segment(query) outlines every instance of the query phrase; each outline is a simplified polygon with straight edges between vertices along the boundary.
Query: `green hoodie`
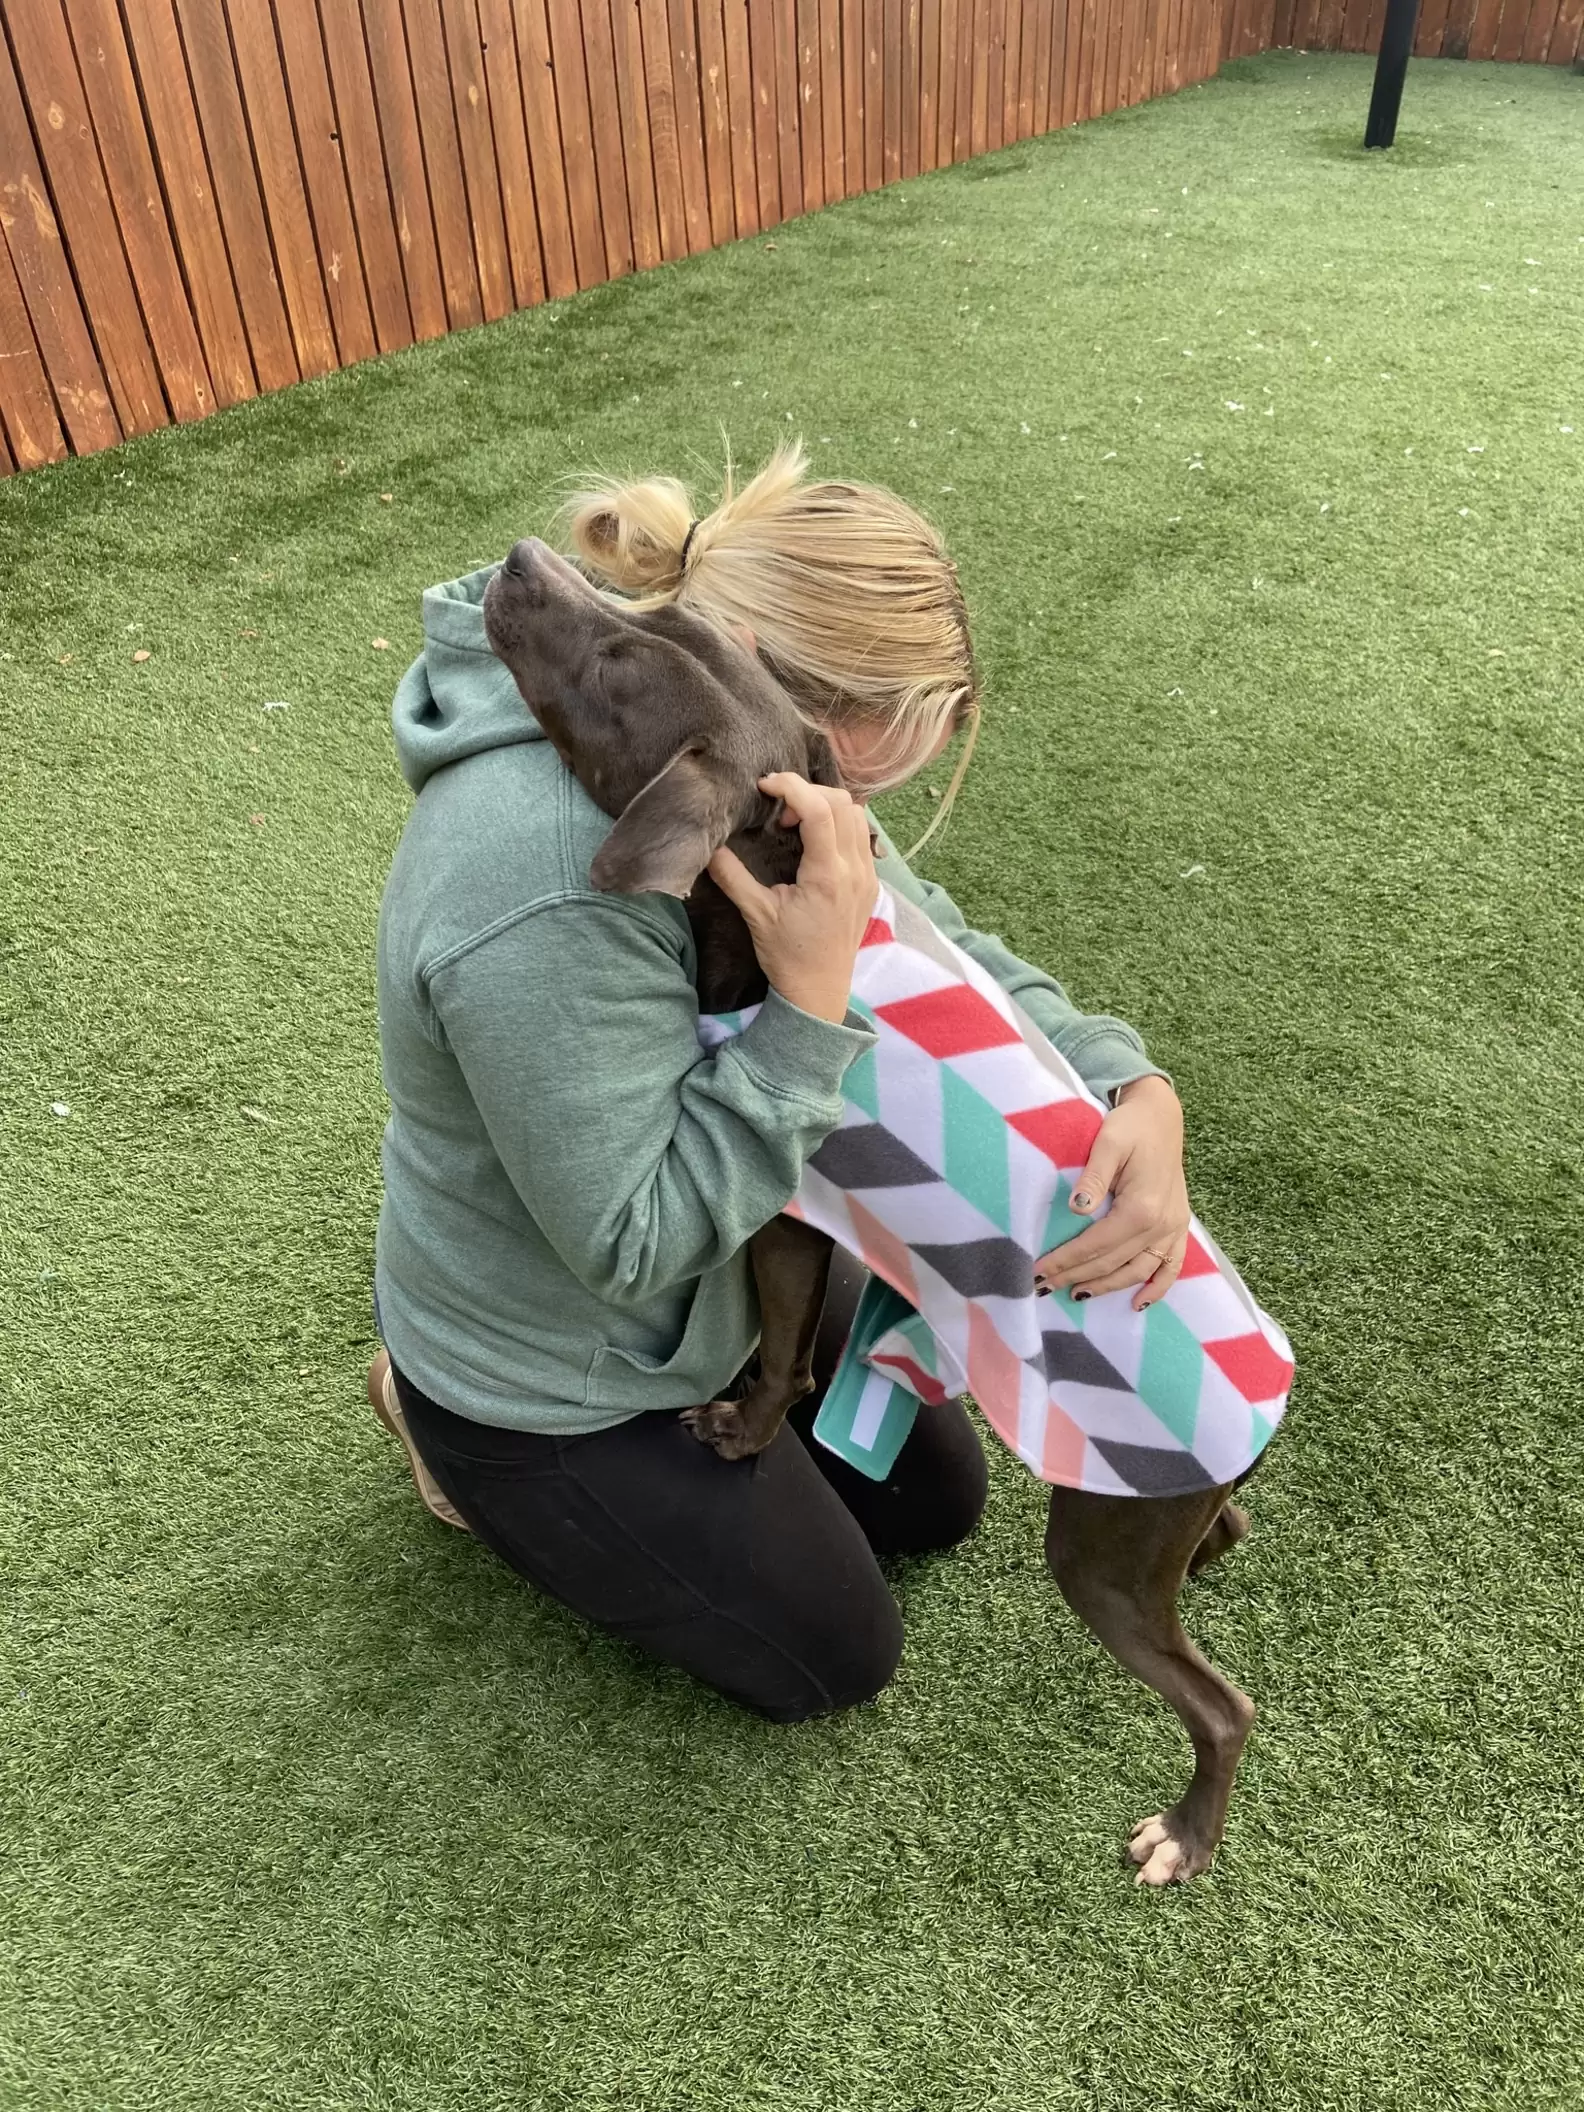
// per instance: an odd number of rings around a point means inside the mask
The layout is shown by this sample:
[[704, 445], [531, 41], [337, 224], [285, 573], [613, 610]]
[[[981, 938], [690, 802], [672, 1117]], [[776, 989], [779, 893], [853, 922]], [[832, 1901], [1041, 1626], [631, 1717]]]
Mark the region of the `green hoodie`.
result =
[[[692, 941], [683, 907], [671, 898], [602, 896], [589, 887], [589, 862], [610, 825], [557, 759], [486, 640], [480, 605], [491, 567], [424, 594], [424, 652], [404, 676], [393, 704], [397, 755], [416, 797], [386, 885], [379, 922], [378, 980], [382, 1062], [392, 1110], [385, 1136], [375, 1284], [383, 1333], [397, 1366], [434, 1400], [475, 1420], [567, 1436], [712, 1398], [744, 1364], [757, 1338], [757, 1309], [744, 1243], [794, 1195], [805, 1160], [840, 1119], [842, 1074], [873, 1037], [860, 1021], [831, 1025], [772, 995], [743, 1034], [709, 1057], [698, 1048]], [[1116, 1020], [1078, 1014], [1056, 983], [966, 925], [942, 890], [917, 880], [887, 844], [881, 873], [1006, 987], [1101, 1096], [1152, 1069], [1136, 1033]]]

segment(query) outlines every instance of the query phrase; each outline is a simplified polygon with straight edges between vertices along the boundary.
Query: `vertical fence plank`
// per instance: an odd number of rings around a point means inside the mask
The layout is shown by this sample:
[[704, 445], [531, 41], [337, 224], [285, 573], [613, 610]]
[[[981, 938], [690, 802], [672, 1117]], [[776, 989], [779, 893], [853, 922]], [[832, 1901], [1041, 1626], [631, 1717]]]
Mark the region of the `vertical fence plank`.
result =
[[[1105, 36], [1105, 77], [1100, 88], [1100, 110], [1114, 110], [1121, 99], [1121, 29], [1131, 0], [1108, 0], [1102, 32]], [[1204, 8], [1209, 0], [1200, 0], [1200, 8]]]
[[21, 94], [6, 43], [0, 38], [0, 226], [45, 370], [51, 379], [65, 431], [74, 452], [84, 453], [114, 444], [123, 434], [76, 289], [35, 150]]
[[14, 473], [17, 466], [11, 452], [3, 421], [0, 419], [0, 478], [7, 477]]
[[[299, 366], [305, 376], [327, 374], [340, 364], [335, 330], [296, 147], [291, 112], [273, 21], [267, 10], [245, 0], [231, 0], [229, 42], [235, 53], [234, 94], [238, 86], [245, 129], [237, 151], [246, 154], [249, 134], [275, 261], [275, 271], [285, 303]], [[219, 0], [179, 0], [183, 28], [201, 29], [205, 46], [212, 46], [215, 71], [230, 70], [223, 53], [227, 18]]]
[[670, 0], [669, 10], [672, 78], [684, 203], [689, 249], [700, 254], [711, 246], [710, 213], [693, 0]]
[[610, 21], [614, 64], [634, 261], [638, 269], [649, 268], [663, 260], [640, 12], [636, 0], [611, 0]]
[[973, 35], [977, 0], [958, 0], [957, 70], [952, 161], [959, 162], [971, 155], [975, 64]]
[[640, 11], [651, 144], [662, 255], [669, 261], [688, 254], [689, 246], [671, 59], [670, 29], [666, 0], [641, 0]]
[[1180, 0], [1158, 0], [1158, 15], [1160, 51], [1157, 63], [1158, 93], [1168, 93], [1176, 86], [1180, 29]]
[[882, 181], [888, 183], [899, 179], [902, 173], [902, 23], [905, 0], [884, 0], [882, 12], [881, 51], [881, 80], [883, 147]]
[[[223, 406], [250, 398], [256, 391], [253, 359], [235, 288], [171, 0], [124, 0], [123, 13], [132, 61], [171, 218], [177, 250], [185, 265], [192, 307], [216, 401]], [[296, 379], [296, 366], [287, 349], [289, 372], [280, 379]]]
[[699, 82], [703, 114], [705, 154], [712, 239], [716, 246], [731, 241], [736, 234], [730, 103], [722, 0], [698, 0]]
[[1496, 60], [1511, 63], [1523, 58], [1531, 8], [1528, 0], [1506, 0], [1494, 38], [1493, 49]]
[[412, 343], [414, 330], [394, 213], [394, 184], [387, 174], [360, 12], [350, 4], [326, 6], [321, 21], [334, 113], [334, 129], [344, 169], [376, 338], [381, 352]]
[[495, 320], [512, 310], [514, 296], [476, 0], [441, 0], [441, 21], [450, 78], [452, 103], [482, 309], [486, 320]]
[[902, 0], [902, 42], [900, 70], [901, 154], [901, 174], [905, 177], [917, 176], [920, 166], [921, 93], [920, 0]]
[[514, 29], [508, 0], [478, 0], [479, 33], [514, 305], [519, 307], [536, 304], [545, 298], [546, 284], [538, 224], [537, 202], [530, 159]]
[[844, 173], [847, 196], [861, 194], [867, 187], [866, 159], [867, 113], [865, 102], [866, 45], [864, 0], [841, 0], [842, 73]]
[[314, 0], [275, 0], [275, 28], [308, 210], [340, 366], [374, 355], [377, 343], [341, 152], [328, 72]]
[[1004, 144], [1013, 144], [1020, 136], [1023, 59], [1023, 22], [1026, 0], [1007, 0], [1004, 46], [1004, 80], [1002, 134]]
[[723, 22], [726, 52], [727, 86], [730, 120], [734, 217], [739, 237], [758, 233], [761, 224], [755, 143], [755, 103], [748, 21], [748, 0], [723, 0]]
[[973, 0], [969, 36], [972, 71], [971, 109], [968, 132], [969, 154], [975, 157], [987, 151], [990, 143], [988, 117], [991, 20], [991, 0]]
[[415, 337], [422, 341], [444, 334], [451, 323], [427, 184], [419, 120], [402, 17], [398, 8], [384, 0], [370, 0], [361, 27], [349, 26], [349, 35], [364, 35], [390, 195], [392, 215]]
[[821, 100], [825, 193], [828, 201], [838, 201], [846, 195], [842, 53], [841, 0], [820, 0]]
[[[512, 13], [528, 151], [538, 212], [547, 291], [551, 298], [561, 298], [577, 289], [579, 278], [552, 60], [544, 0], [513, 0]], [[373, 6], [382, 7], [386, 0], [370, 0]]]
[[1470, 30], [1466, 56], [1472, 60], [1488, 60], [1493, 56], [1503, 10], [1503, 0], [1478, 0]]
[[[474, 326], [485, 318], [475, 262], [464, 175], [449, 79], [444, 33], [436, 0], [401, 0], [429, 201], [433, 215], [439, 263], [451, 329]], [[369, 0], [370, 14], [395, 0]]]
[[1050, 77], [1054, 14], [1053, 0], [1036, 0], [1032, 10], [1031, 61], [1031, 80], [1030, 132], [1036, 137], [1050, 129]]
[[[1055, 0], [1063, 21], [1062, 66], [1059, 102], [1059, 123], [1063, 128], [1076, 122], [1080, 112], [1079, 94], [1083, 36], [1083, 0]], [[1056, 87], [1053, 81], [1053, 111], [1057, 103]]]
[[580, 0], [581, 46], [591, 128], [593, 170], [597, 187], [607, 273], [612, 277], [628, 274], [634, 268], [635, 254], [626, 163], [629, 142], [625, 140], [617, 84], [609, 0]]
[[1547, 55], [1548, 63], [1556, 65], [1572, 64], [1579, 57], [1584, 55], [1584, 0], [1561, 0]]
[[929, 170], [938, 167], [938, 140], [940, 85], [940, 0], [923, 0], [920, 18], [919, 162], [921, 169]]
[[885, 0], [864, 0], [864, 189], [877, 191], [885, 181]]
[[65, 255], [69, 258], [120, 425], [128, 434], [150, 431], [170, 422], [162, 385], [124, 253], [69, 35], [57, 0], [34, 0], [10, 22], [16, 70], [48, 181]]
[[777, 129], [782, 215], [790, 219], [802, 210], [801, 148], [798, 97], [796, 18], [796, 0], [774, 0], [774, 36], [777, 98]]
[[1004, 110], [1005, 21], [1007, 0], [989, 0], [986, 57], [986, 116], [984, 138], [984, 151], [996, 151], [1001, 147]]
[[[1022, 0], [1023, 18], [1019, 97], [1018, 136], [1025, 139], [1034, 136], [1037, 130], [1038, 91], [1042, 55], [1048, 66], [1048, 0]], [[1046, 40], [1043, 52], [1041, 45], [1042, 30]]]
[[954, 159], [954, 133], [956, 116], [959, 21], [959, 0], [940, 0], [939, 45], [939, 93], [936, 132], [935, 167], [947, 167]]
[[795, 15], [798, 101], [801, 141], [802, 209], [809, 212], [824, 204], [824, 165], [823, 114], [820, 87], [819, 0], [796, 0]]
[[[763, 229], [779, 224], [784, 214], [781, 194], [775, 35], [770, 0], [749, 0], [750, 58], [753, 87], [755, 153], [760, 222]], [[785, 208], [786, 212], [796, 212], [795, 202]]]
[[[0, 417], [8, 440], [13, 467], [25, 470], [64, 458], [68, 447], [7, 244], [0, 236], [0, 341], [7, 355], [0, 362]], [[0, 221], [4, 221], [11, 208], [5, 183], [9, 175], [9, 156], [0, 167]], [[8, 104], [0, 91], [0, 122]]]
[[[1440, 56], [1447, 15], [1447, 0], [1421, 0], [1413, 49], [1415, 56], [1436, 57]], [[1271, 42], [1275, 42], [1276, 26], [1273, 20]]]
[[578, 0], [549, 0], [546, 9], [549, 59], [559, 120], [559, 134], [566, 181], [578, 283], [581, 288], [601, 283], [610, 275], [596, 172]]
[[68, 24], [111, 199], [168, 402], [177, 420], [197, 419], [216, 408], [216, 401], [172, 238], [120, 18], [113, 0], [68, 0]]

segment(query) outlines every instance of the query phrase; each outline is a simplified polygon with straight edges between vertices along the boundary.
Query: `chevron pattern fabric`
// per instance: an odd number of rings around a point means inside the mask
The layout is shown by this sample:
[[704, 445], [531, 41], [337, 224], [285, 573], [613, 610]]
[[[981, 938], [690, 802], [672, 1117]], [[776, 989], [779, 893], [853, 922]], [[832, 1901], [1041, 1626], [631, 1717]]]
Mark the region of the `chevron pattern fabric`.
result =
[[[1196, 1219], [1180, 1277], [1164, 1297], [1138, 1314], [1127, 1289], [1076, 1302], [1068, 1294], [1036, 1295], [1035, 1261], [1105, 1213], [1073, 1214], [1068, 1203], [1106, 1110], [1000, 986], [906, 901], [882, 889], [855, 967], [852, 1005], [874, 1025], [878, 1042], [847, 1070], [843, 1122], [814, 1153], [790, 1210], [830, 1234], [897, 1296], [864, 1309], [815, 1434], [869, 1472], [885, 1475], [919, 1401], [971, 1393], [997, 1434], [1042, 1480], [1101, 1493], [1168, 1497], [1235, 1480], [1258, 1457], [1285, 1409], [1294, 1369], [1289, 1344]], [[715, 1047], [747, 1024], [747, 1014], [701, 1019], [700, 1041]]]

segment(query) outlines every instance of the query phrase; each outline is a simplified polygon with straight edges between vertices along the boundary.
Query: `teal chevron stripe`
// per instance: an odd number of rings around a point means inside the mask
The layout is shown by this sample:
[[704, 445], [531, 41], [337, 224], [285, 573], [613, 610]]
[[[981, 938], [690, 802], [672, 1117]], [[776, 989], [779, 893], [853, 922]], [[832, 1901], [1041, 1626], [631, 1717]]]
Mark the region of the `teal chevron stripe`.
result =
[[1003, 1115], [946, 1063], [941, 1068], [944, 1175], [948, 1185], [967, 1199], [1004, 1233], [1011, 1234], [1010, 1190], [1006, 1125]]
[[1136, 1391], [1147, 1407], [1184, 1447], [1192, 1450], [1205, 1354], [1193, 1333], [1165, 1303], [1158, 1302], [1148, 1308], [1145, 1321], [1143, 1354]]
[[880, 1116], [878, 1077], [875, 1047], [870, 1047], [859, 1054], [849, 1065], [843, 1077], [841, 1090], [845, 1099], [862, 1110], [873, 1121], [879, 1122]]

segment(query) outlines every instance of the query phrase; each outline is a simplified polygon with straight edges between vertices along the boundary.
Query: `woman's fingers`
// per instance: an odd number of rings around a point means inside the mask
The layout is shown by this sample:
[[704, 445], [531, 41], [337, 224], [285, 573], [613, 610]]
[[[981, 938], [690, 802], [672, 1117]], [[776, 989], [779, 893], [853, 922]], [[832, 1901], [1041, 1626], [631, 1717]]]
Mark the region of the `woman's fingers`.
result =
[[707, 868], [710, 876], [752, 925], [761, 921], [774, 908], [774, 894], [755, 878], [733, 851], [723, 845], [713, 853]]
[[1074, 1185], [1070, 1207], [1076, 1213], [1087, 1214], [1097, 1208], [1111, 1190], [1121, 1165], [1122, 1153], [1118, 1146], [1108, 1138], [1103, 1125], [1096, 1137], [1085, 1169]]
[[1176, 1246], [1148, 1279], [1144, 1288], [1132, 1302], [1135, 1310], [1142, 1310], [1162, 1298], [1177, 1279], [1186, 1256], [1186, 1241]]

